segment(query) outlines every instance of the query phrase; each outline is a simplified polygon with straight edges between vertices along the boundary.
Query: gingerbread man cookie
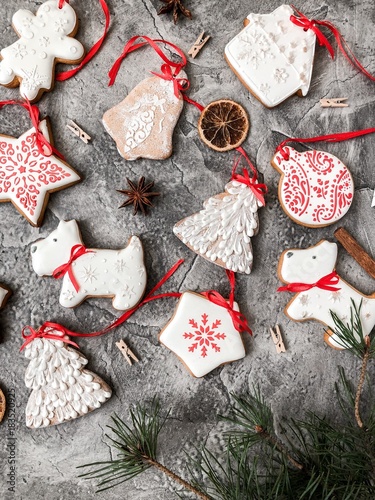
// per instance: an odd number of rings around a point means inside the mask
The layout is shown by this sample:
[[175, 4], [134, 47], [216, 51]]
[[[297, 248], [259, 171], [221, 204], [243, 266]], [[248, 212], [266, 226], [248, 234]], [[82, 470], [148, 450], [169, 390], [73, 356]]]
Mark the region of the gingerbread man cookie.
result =
[[[245, 350], [241, 335], [235, 328], [230, 314], [226, 308], [212, 302], [203, 295], [188, 291], [182, 294], [172, 318], [163, 329], [159, 336], [159, 341], [177, 355], [194, 377], [202, 377], [219, 366], [245, 357]], [[234, 310], [238, 311], [238, 305], [234, 302]]]
[[[172, 142], [173, 132], [183, 108], [183, 100], [180, 92], [176, 98], [173, 81], [154, 76], [144, 80], [133, 89], [122, 102], [106, 112], [103, 117], [103, 123], [107, 131], [115, 141], [119, 152], [127, 160], [135, 160], [139, 158], [143, 158], [163, 160], [169, 157], [172, 153]], [[186, 78], [186, 74], [180, 70], [179, 78]]]
[[[369, 334], [375, 325], [375, 295], [367, 296], [356, 290], [334, 272], [337, 258], [337, 244], [322, 240], [317, 245], [304, 249], [295, 249], [285, 250], [280, 258], [278, 270], [278, 274], [281, 281], [288, 285], [285, 287], [281, 287], [280, 291], [294, 291], [294, 284], [301, 290], [301, 285], [307, 285], [303, 291], [298, 291], [286, 307], [284, 311], [289, 318], [295, 321], [302, 321], [315, 320], [330, 328], [334, 325], [330, 311], [335, 312], [343, 322], [348, 323], [350, 319], [350, 310], [353, 300], [357, 307], [362, 303], [361, 314], [361, 319], [364, 336]], [[342, 350], [345, 346], [336, 333], [328, 330], [325, 336], [326, 341], [331, 347]], [[336, 278], [332, 285], [332, 277]]]
[[77, 222], [73, 220], [60, 222], [58, 228], [47, 237], [32, 244], [31, 251], [33, 269], [40, 276], [52, 276], [59, 267], [65, 270], [58, 277], [63, 277], [63, 283], [60, 298], [60, 305], [70, 308], [77, 306], [89, 297], [108, 297], [113, 298], [113, 308], [123, 311], [130, 309], [139, 303], [144, 293], [146, 285], [146, 271], [144, 262], [142, 245], [138, 237], [132, 236], [126, 248], [120, 250], [86, 249], [83, 245]]
[[272, 166], [281, 174], [278, 193], [281, 205], [286, 214], [297, 223], [309, 227], [323, 227], [335, 223], [345, 215], [352, 204], [354, 193], [354, 183], [348, 168], [336, 157], [328, 153], [314, 150], [301, 153], [290, 147], [282, 148], [288, 159], [284, 158], [283, 154], [278, 150], [271, 162]]
[[[54, 155], [45, 156], [39, 151], [36, 141], [35, 129], [33, 127], [18, 138], [0, 135], [0, 202], [11, 202], [24, 217], [34, 226], [41, 226], [50, 193], [69, 187], [80, 181], [80, 176], [64, 161]], [[39, 129], [50, 144], [52, 143], [51, 134], [48, 121], [44, 118], [39, 125]]]
[[0, 51], [0, 84], [9, 87], [15, 87], [19, 85], [21, 96], [26, 98], [32, 102], [39, 100], [43, 93], [52, 89], [54, 82], [55, 63], [75, 64], [80, 62], [84, 55], [84, 49], [81, 43], [73, 38], [78, 28], [77, 18], [75, 12], [68, 2], [64, 2], [62, 8], [58, 6], [60, 0], [48, 0], [39, 7], [36, 15], [27, 10], [19, 10], [13, 15], [12, 22], [13, 28], [20, 37], [18, 41]]
[[245, 21], [245, 28], [226, 45], [225, 56], [230, 67], [249, 91], [268, 108], [276, 106], [295, 93], [305, 96], [309, 90], [312, 73], [315, 49], [316, 36], [313, 30], [306, 30], [297, 26], [290, 20], [293, 10], [290, 5], [282, 5], [270, 14], [250, 14]]

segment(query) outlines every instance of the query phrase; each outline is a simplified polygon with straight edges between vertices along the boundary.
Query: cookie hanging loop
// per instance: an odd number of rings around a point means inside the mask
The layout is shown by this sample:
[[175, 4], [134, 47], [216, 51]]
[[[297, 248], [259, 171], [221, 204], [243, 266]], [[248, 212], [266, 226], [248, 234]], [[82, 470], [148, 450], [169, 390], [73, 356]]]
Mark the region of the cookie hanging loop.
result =
[[241, 157], [235, 159], [232, 171], [231, 179], [244, 184], [250, 188], [263, 207], [266, 205], [264, 197], [268, 191], [267, 185], [263, 183], [257, 183], [258, 175], [257, 170], [253, 164], [245, 151], [242, 147], [235, 148], [245, 159], [249, 166], [252, 172], [251, 178], [249, 172], [245, 167], [242, 171], [242, 175], [236, 173], [236, 170], [239, 164]]
[[65, 3], [68, 3], [69, 5], [69, 0], [59, 0], [58, 7], [60, 9], [62, 9]]

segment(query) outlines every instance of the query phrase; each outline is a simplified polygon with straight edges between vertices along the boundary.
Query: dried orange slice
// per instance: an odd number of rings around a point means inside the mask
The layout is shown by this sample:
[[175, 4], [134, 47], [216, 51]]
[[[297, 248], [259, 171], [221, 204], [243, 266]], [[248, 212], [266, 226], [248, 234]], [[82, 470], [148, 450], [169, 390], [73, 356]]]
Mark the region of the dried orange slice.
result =
[[5, 413], [6, 406], [6, 402], [4, 394], [0, 388], [0, 422], [2, 421]]
[[198, 123], [198, 131], [203, 142], [216, 151], [227, 151], [239, 147], [246, 138], [250, 126], [248, 117], [244, 108], [234, 101], [222, 99], [211, 103], [207, 106], [203, 110]]

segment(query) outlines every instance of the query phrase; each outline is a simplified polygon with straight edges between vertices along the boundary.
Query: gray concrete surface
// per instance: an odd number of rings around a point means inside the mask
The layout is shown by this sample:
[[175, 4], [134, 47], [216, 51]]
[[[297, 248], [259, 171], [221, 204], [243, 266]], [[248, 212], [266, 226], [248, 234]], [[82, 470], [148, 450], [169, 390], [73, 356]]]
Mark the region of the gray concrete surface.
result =
[[[337, 365], [343, 365], [355, 381], [359, 364], [350, 354], [331, 351], [323, 342], [323, 330], [317, 323], [293, 324], [282, 313], [288, 297], [275, 293], [279, 283], [275, 272], [279, 256], [286, 247], [308, 246], [323, 238], [332, 239], [335, 226], [316, 230], [299, 227], [284, 215], [277, 200], [278, 173], [269, 165], [275, 146], [286, 136], [307, 136], [336, 131], [353, 130], [373, 126], [374, 84], [352, 69], [340, 54], [333, 63], [325, 49], [318, 46], [311, 90], [306, 98], [292, 97], [275, 110], [267, 110], [249, 94], [223, 61], [224, 46], [240, 29], [248, 12], [270, 12], [280, 4], [277, 0], [186, 1], [194, 16], [192, 21], [184, 19], [175, 27], [170, 18], [156, 16], [159, 0], [108, 0], [112, 16], [111, 30], [102, 52], [73, 79], [59, 84], [40, 101], [40, 110], [51, 118], [56, 145], [85, 180], [81, 184], [51, 196], [42, 228], [31, 228], [10, 203], [0, 205], [0, 242], [1, 260], [0, 281], [10, 285], [14, 295], [1, 313], [0, 382], [2, 389], [16, 389], [16, 493], [7, 491], [7, 419], [0, 425], [0, 499], [88, 499], [167, 500], [175, 498], [175, 485], [153, 470], [115, 489], [95, 496], [95, 482], [79, 480], [76, 465], [111, 457], [104, 435], [112, 413], [127, 417], [129, 405], [159, 395], [165, 407], [171, 407], [173, 416], [160, 440], [159, 460], [183, 475], [187, 474], [184, 451], [192, 452], [192, 446], [206, 443], [217, 454], [223, 449], [222, 427], [216, 415], [228, 411], [231, 391], [242, 392], [258, 383], [276, 414], [300, 417], [309, 409], [335, 417], [338, 412], [332, 384], [338, 377]], [[229, 289], [224, 271], [196, 256], [171, 233], [174, 222], [200, 209], [206, 197], [221, 191], [230, 175], [233, 154], [216, 154], [199, 140], [196, 128], [198, 113], [194, 107], [186, 105], [175, 132], [173, 157], [165, 161], [123, 161], [101, 123], [102, 112], [116, 104], [151, 71], [159, 68], [158, 58], [148, 49], [132, 55], [123, 65], [114, 88], [107, 88], [107, 71], [129, 37], [139, 34], [168, 39], [187, 51], [203, 28], [213, 39], [187, 69], [191, 82], [190, 96], [204, 103], [223, 97], [237, 99], [249, 112], [252, 127], [245, 146], [269, 186], [268, 205], [260, 211], [260, 233], [254, 240], [255, 264], [251, 276], [238, 276], [237, 300], [253, 327], [254, 337], [245, 336], [247, 355], [243, 361], [230, 364], [199, 380], [191, 378], [174, 355], [157, 343], [157, 334], [174, 310], [174, 299], [147, 305], [124, 326], [103, 338], [78, 340], [83, 352], [89, 357], [89, 367], [106, 379], [114, 390], [114, 396], [102, 408], [85, 417], [60, 426], [34, 431], [25, 428], [24, 411], [28, 396], [23, 380], [27, 362], [20, 351], [22, 325], [38, 326], [48, 319], [58, 321], [75, 330], [89, 331], [103, 327], [118, 316], [107, 299], [90, 300], [74, 310], [64, 310], [58, 303], [60, 283], [50, 278], [40, 279], [31, 269], [30, 243], [54, 229], [60, 219], [78, 219], [87, 246], [110, 248], [121, 247], [132, 233], [140, 235], [144, 244], [150, 288], [180, 256], [186, 259], [185, 265], [166, 286], [166, 290], [201, 290], [214, 287], [224, 294]], [[375, 253], [374, 212], [370, 207], [375, 180], [373, 161], [375, 135], [341, 144], [320, 146], [339, 157], [351, 169], [356, 187], [354, 204], [341, 224], [351, 230], [370, 253]], [[375, 10], [370, 1], [334, 0], [320, 4], [310, 0], [297, 4], [309, 16], [328, 19], [338, 25], [367, 69], [374, 72], [374, 34]], [[141, 174], [154, 181], [162, 194], [148, 218], [133, 217], [130, 210], [117, 210], [124, 198], [115, 190], [126, 186], [125, 178], [137, 179]], [[81, 21], [78, 37], [87, 47], [97, 38], [104, 24], [98, 2], [71, 1]], [[374, 291], [374, 281], [340, 248], [338, 268], [341, 275], [366, 294]], [[25, 6], [34, 11], [41, 1], [10, 0], [0, 4], [0, 48], [17, 39], [9, 23], [13, 12]], [[17, 136], [31, 126], [24, 110], [9, 107], [0, 112], [1, 133]], [[267, 328], [278, 322], [283, 329], [288, 350], [284, 355], [277, 355]], [[114, 343], [125, 337], [142, 361], [130, 369]], [[77, 120], [93, 138], [91, 145], [85, 146], [65, 128], [69, 118]], [[321, 110], [319, 98], [348, 96], [349, 108]], [[0, 89], [0, 99], [19, 97], [16, 90]]]

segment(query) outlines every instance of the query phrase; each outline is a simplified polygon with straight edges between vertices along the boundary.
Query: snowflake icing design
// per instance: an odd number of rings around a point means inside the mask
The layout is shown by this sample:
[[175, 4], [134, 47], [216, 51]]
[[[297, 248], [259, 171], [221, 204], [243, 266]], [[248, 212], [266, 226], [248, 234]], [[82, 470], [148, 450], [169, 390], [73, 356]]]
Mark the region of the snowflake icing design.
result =
[[65, 25], [68, 24], [68, 21], [64, 19], [60, 18], [54, 22], [54, 28], [56, 32], [61, 33], [65, 33], [65, 29], [66, 29]]
[[45, 199], [45, 193], [57, 184], [61, 187], [61, 182], [66, 180], [66, 184], [72, 181], [72, 174], [65, 166], [65, 165], [53, 156], [47, 158], [39, 152], [35, 140], [36, 138], [34, 129], [32, 129], [18, 139], [0, 137], [0, 199], [5, 201], [12, 200], [14, 204], [32, 220], [36, 217]]
[[88, 282], [93, 283], [96, 279], [97, 281], [97, 270], [92, 268], [90, 264], [88, 267], [84, 267], [84, 269], [81, 273], [81, 276], [83, 280], [85, 283]]
[[22, 81], [23, 86], [28, 90], [32, 90], [36, 89], [41, 85], [46, 82], [46, 77], [38, 73], [38, 67], [36, 66], [35, 65], [34, 69], [28, 72], [24, 70], [23, 73], [24, 75]]
[[44, 48], [50, 45], [50, 41], [48, 37], [47, 36], [43, 36], [39, 38], [39, 43], [40, 47], [44, 47]]
[[341, 292], [339, 291], [335, 291], [337, 292], [333, 292], [328, 296], [329, 300], [335, 303], [338, 302], [340, 302], [341, 298]]
[[16, 58], [23, 59], [26, 55], [27, 57], [28, 52], [25, 45], [20, 43], [17, 43], [13, 48], [14, 57]]
[[134, 295], [136, 295], [136, 292], [134, 291], [134, 287], [129, 287], [129, 285], [125, 284], [123, 290], [122, 288], [121, 293], [122, 297], [126, 297], [130, 298]]
[[309, 298], [307, 294], [303, 294], [299, 297], [299, 301], [301, 305], [306, 306], [308, 304], [309, 300]]
[[186, 332], [183, 335], [184, 339], [193, 341], [188, 348], [188, 351], [193, 353], [198, 349], [200, 349], [200, 356], [204, 358], [208, 356], [208, 349], [211, 348], [215, 352], [220, 352], [221, 348], [216, 342], [226, 339], [226, 333], [221, 333], [217, 330], [221, 324], [221, 320], [216, 320], [210, 325], [208, 319], [208, 315], [202, 313], [200, 325], [195, 319], [190, 319], [189, 323], [192, 331]]
[[65, 292], [64, 291], [63, 295], [66, 300], [69, 301], [73, 300], [75, 297], [75, 295], [73, 291], [69, 290]]
[[22, 25], [26, 28], [30, 28], [33, 24], [33, 19], [28, 16], [26, 17], [22, 20]]
[[273, 76], [277, 83], [284, 83], [287, 81], [288, 75], [284, 68], [277, 68], [276, 70], [275, 68], [274, 74]]
[[270, 93], [271, 89], [270, 85], [267, 83], [262, 83], [260, 87], [260, 92], [262, 92], [266, 97]]
[[126, 263], [123, 259], [118, 259], [114, 264], [115, 269], [117, 273], [121, 273], [126, 269], [128, 269], [128, 265]]

